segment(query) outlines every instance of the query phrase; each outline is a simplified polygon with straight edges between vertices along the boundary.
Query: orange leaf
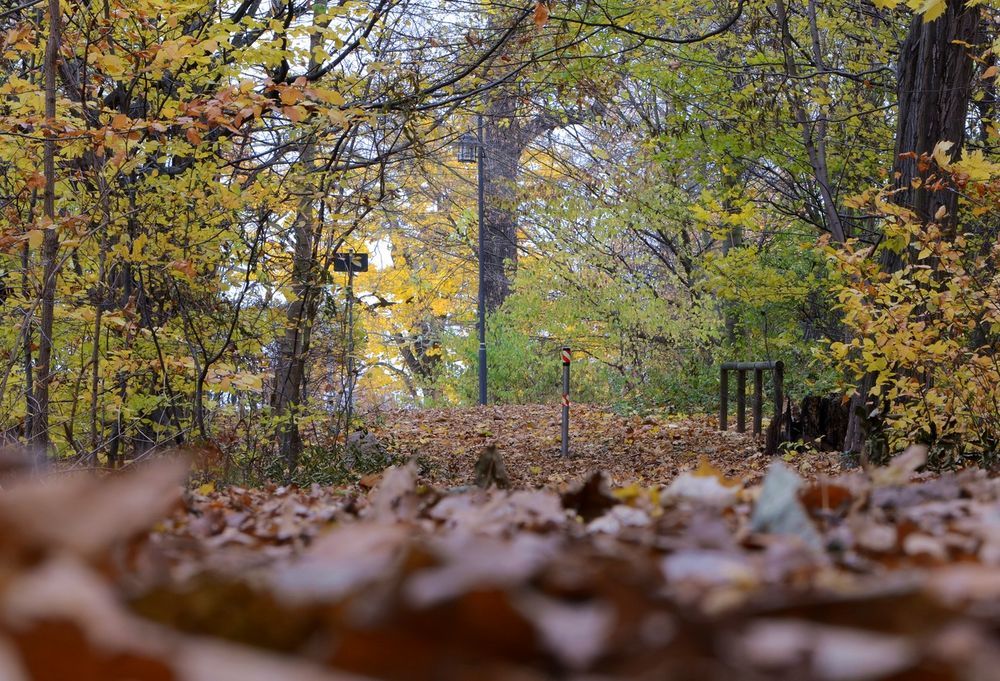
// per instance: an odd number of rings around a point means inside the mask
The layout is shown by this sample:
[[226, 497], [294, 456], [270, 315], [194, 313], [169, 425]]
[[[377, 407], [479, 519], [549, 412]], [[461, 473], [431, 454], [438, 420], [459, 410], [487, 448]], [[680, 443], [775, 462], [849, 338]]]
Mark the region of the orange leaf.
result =
[[535, 5], [534, 16], [534, 22], [537, 27], [542, 27], [547, 23], [550, 12], [546, 3], [539, 0]]
[[180, 272], [187, 276], [188, 278], [193, 279], [196, 277], [197, 273], [192, 263], [186, 260], [177, 260], [170, 263], [171, 268]]
[[187, 140], [193, 145], [198, 145], [202, 143], [202, 139], [198, 131], [193, 128], [187, 128], [185, 135]]

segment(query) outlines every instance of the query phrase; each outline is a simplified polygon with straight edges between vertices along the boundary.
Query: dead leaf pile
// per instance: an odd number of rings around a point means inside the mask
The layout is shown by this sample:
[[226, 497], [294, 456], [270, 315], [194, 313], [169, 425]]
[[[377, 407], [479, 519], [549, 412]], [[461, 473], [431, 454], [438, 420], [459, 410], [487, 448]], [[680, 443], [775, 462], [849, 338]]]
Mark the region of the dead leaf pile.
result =
[[[475, 478], [473, 466], [485, 446], [494, 443], [502, 454], [513, 487], [547, 487], [565, 485], [598, 469], [607, 472], [612, 482], [619, 485], [637, 481], [650, 485], [666, 484], [682, 472], [692, 469], [706, 456], [729, 477], [753, 480], [761, 476], [769, 461], [751, 435], [718, 431], [715, 417], [620, 416], [597, 405], [573, 404], [570, 422], [570, 458], [560, 458], [560, 405], [496, 405], [462, 409], [404, 410], [383, 412], [374, 431], [403, 458], [418, 457], [423, 479], [437, 486], [469, 485]], [[806, 477], [841, 472], [837, 454], [818, 454], [793, 458], [790, 464]]]
[[806, 481], [780, 461], [770, 464], [762, 484], [746, 487], [706, 461], [666, 485], [615, 487], [604, 474], [594, 474], [562, 489], [440, 489], [420, 483], [417, 463], [389, 469], [368, 497], [357, 498], [324, 488], [202, 489], [182, 495], [183, 466], [168, 461], [108, 479], [54, 477], [0, 492], [0, 678], [16, 681], [219, 681], [377, 679], [408, 681], [678, 679], [844, 681], [919, 679], [978, 681], [996, 678], [1000, 640], [1000, 481], [975, 470], [935, 477], [917, 473], [923, 453], [913, 449], [885, 469]]

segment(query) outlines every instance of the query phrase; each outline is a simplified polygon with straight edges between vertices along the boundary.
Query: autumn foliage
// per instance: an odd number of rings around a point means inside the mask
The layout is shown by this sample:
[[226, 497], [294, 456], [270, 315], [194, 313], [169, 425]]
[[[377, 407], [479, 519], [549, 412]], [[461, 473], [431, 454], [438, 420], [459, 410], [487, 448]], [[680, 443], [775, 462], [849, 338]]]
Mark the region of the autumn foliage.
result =
[[[872, 436], [889, 438], [880, 456], [913, 442], [925, 442], [932, 446], [932, 459], [940, 466], [960, 465], [969, 459], [993, 463], [1000, 436], [1000, 368], [996, 360], [1000, 335], [1000, 280], [997, 276], [1000, 248], [990, 230], [970, 231], [979, 216], [991, 214], [998, 199], [997, 167], [975, 153], [953, 164], [943, 160], [935, 182], [968, 195], [962, 205], [970, 232], [955, 234], [943, 210], [934, 222], [922, 223], [909, 212], [892, 205], [886, 193], [862, 197], [860, 202], [884, 223], [885, 238], [879, 249], [855, 245], [827, 250], [840, 282], [836, 295], [851, 340], [832, 344], [832, 358], [846, 366], [854, 379], [872, 376], [871, 391], [878, 408], [871, 421], [884, 424], [885, 433], [873, 428]], [[887, 272], [877, 254], [886, 249], [900, 255], [901, 266]], [[934, 162], [929, 156], [922, 161], [929, 166]]]

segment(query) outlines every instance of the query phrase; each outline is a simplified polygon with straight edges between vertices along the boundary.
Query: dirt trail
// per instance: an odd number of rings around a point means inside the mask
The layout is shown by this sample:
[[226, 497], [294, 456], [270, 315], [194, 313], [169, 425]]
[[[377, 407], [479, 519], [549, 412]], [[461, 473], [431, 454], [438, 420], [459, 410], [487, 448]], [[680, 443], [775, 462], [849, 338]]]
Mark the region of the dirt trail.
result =
[[[515, 488], [557, 487], [597, 468], [608, 472], [614, 484], [640, 483], [650, 485], [666, 483], [685, 470], [696, 468], [703, 456], [728, 477], [756, 481], [769, 462], [759, 442], [750, 435], [718, 431], [714, 417], [622, 417], [596, 405], [573, 405], [570, 430], [571, 444], [569, 458], [560, 457], [560, 405], [536, 404], [492, 406], [458, 409], [401, 410], [382, 413], [377, 420], [375, 431], [398, 455], [419, 457], [425, 480], [440, 487], [472, 484], [474, 461], [486, 444], [495, 443], [500, 450]], [[837, 455], [794, 455], [788, 462], [808, 478], [820, 473], [836, 474], [841, 470]]]

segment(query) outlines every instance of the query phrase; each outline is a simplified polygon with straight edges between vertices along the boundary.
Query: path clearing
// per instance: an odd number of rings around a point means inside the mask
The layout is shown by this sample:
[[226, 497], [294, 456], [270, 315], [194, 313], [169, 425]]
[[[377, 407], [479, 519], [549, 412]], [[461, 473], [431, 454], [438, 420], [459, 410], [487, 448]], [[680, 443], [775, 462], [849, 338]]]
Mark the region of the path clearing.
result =
[[[571, 455], [567, 458], [560, 457], [560, 405], [537, 404], [529, 405], [499, 405], [458, 409], [399, 410], [382, 413], [374, 431], [394, 452], [405, 457], [418, 456], [426, 481], [444, 487], [472, 484], [474, 462], [485, 445], [494, 442], [501, 451], [514, 487], [526, 488], [560, 486], [597, 469], [607, 472], [616, 486], [636, 481], [645, 485], [665, 484], [684, 471], [697, 467], [702, 456], [729, 478], [757, 481], [771, 459], [761, 452], [761, 446], [751, 435], [717, 431], [715, 417], [701, 416], [683, 418], [659, 416], [623, 417], [601, 407], [579, 404], [573, 406], [571, 417]], [[788, 462], [806, 477], [842, 472], [837, 454], [812, 454], [794, 456]]]

